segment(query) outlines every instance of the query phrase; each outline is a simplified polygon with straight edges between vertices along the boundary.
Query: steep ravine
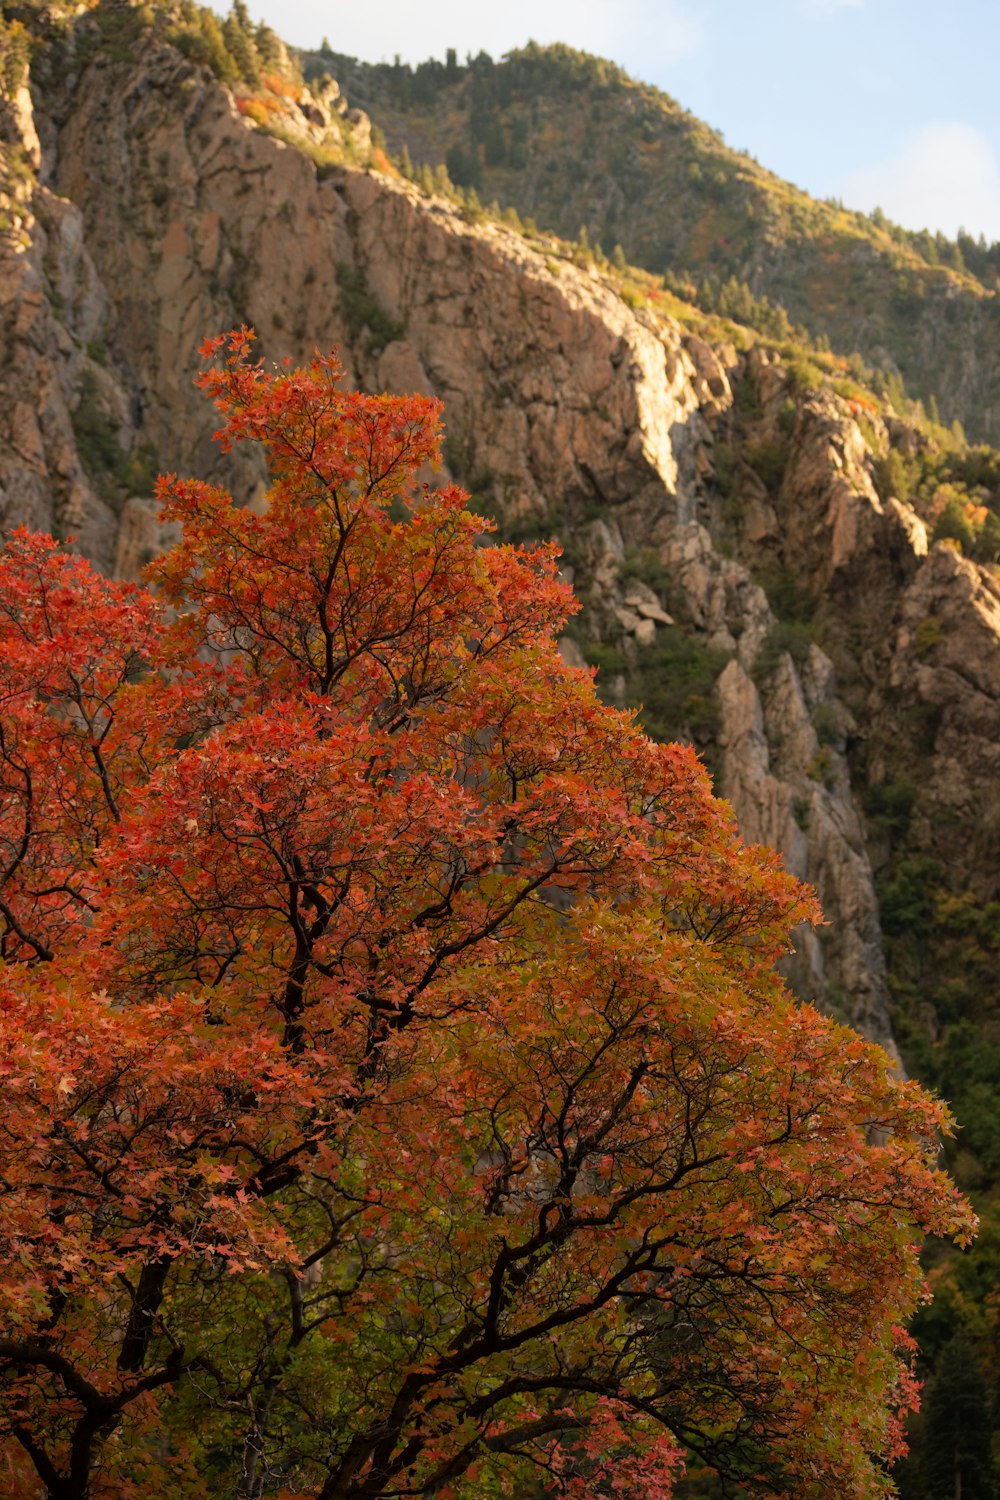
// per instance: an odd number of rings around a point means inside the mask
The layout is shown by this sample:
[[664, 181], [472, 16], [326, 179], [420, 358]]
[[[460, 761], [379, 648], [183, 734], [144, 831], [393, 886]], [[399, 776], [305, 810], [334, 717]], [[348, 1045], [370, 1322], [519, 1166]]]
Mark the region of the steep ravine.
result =
[[[800, 397], [767, 355], [712, 347], [627, 306], [610, 285], [493, 224], [470, 224], [450, 205], [395, 179], [345, 167], [319, 175], [309, 156], [252, 128], [217, 81], [166, 45], [152, 40], [137, 57], [115, 61], [101, 54], [76, 67], [66, 45], [39, 64], [33, 122], [26, 94], [5, 129], [19, 133], [39, 171], [17, 244], [10, 238], [0, 262], [0, 312], [6, 356], [0, 386], [0, 420], [14, 441], [0, 453], [2, 523], [54, 527], [106, 569], [131, 576], [162, 541], [144, 476], [155, 467], [223, 476], [248, 500], [262, 480], [251, 459], [229, 469], [211, 444], [212, 414], [191, 385], [200, 338], [244, 320], [254, 325], [269, 359], [339, 344], [350, 378], [370, 388], [431, 390], [445, 401], [449, 465], [511, 533], [556, 532], [585, 609], [566, 651], [604, 658], [603, 687], [611, 696], [655, 695], [682, 647], [719, 679], [701, 734], [746, 835], [778, 847], [792, 870], [816, 884], [830, 925], [803, 938], [789, 968], [796, 986], [893, 1048], [873, 874], [845, 757], [849, 743], [870, 738], [875, 759], [891, 747], [890, 717], [903, 705], [943, 699], [933, 795], [972, 808], [991, 778], [1000, 700], [1000, 606], [992, 583], [952, 554], [926, 556], [926, 533], [906, 506], [880, 500], [871, 482], [871, 456], [847, 407], [834, 396]], [[789, 650], [766, 592], [775, 563], [810, 593], [823, 642]], [[745, 456], [792, 413], [781, 483], [768, 489]], [[942, 626], [937, 660], [913, 660], [913, 624], [932, 610]]]

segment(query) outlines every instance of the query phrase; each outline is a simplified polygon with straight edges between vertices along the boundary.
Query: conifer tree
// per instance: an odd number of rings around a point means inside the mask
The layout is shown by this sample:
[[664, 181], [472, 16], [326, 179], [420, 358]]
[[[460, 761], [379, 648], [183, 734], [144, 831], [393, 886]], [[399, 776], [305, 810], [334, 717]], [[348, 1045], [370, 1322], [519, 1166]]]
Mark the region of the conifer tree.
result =
[[253, 30], [245, 5], [237, 2], [223, 23], [222, 32], [227, 50], [234, 60], [243, 80], [256, 87], [260, 82], [260, 65]]
[[968, 1335], [962, 1330], [941, 1351], [933, 1379], [929, 1382], [924, 1399], [923, 1450], [923, 1474], [926, 1500], [996, 1500], [995, 1472], [991, 1450], [992, 1424], [988, 1394], [980, 1362]]

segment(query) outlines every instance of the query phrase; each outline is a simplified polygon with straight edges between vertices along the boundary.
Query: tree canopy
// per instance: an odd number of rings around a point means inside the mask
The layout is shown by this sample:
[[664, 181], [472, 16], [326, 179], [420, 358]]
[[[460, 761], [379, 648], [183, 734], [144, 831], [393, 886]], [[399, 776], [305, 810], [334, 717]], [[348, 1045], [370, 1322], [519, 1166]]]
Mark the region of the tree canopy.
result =
[[461, 490], [424, 481], [439, 444], [437, 402], [346, 392], [336, 359], [265, 371], [244, 331], [208, 342], [202, 384], [222, 412], [221, 444], [263, 444], [273, 479], [264, 508], [239, 508], [221, 488], [168, 476], [159, 497], [181, 540], [148, 569], [147, 588], [108, 581], [48, 538], [17, 531], [0, 559], [0, 1309], [0, 1494], [86, 1500], [158, 1495], [336, 1500], [414, 1496], [670, 1496], [688, 1453], [753, 1494], [882, 1496], [914, 1390], [903, 1322], [921, 1297], [919, 1234], [969, 1235], [972, 1216], [934, 1164], [945, 1109], [889, 1070], [884, 1053], [787, 995], [773, 966], [815, 904], [766, 851], [745, 846], [690, 749], [653, 743], [558, 654], [558, 634], [575, 607], [552, 546], [490, 547]]

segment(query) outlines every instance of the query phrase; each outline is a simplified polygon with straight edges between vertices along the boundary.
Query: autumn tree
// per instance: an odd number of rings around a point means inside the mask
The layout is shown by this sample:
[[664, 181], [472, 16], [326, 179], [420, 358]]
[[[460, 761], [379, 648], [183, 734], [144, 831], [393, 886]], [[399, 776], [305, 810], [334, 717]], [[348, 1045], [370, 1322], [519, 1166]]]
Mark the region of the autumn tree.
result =
[[882, 1496], [913, 1391], [903, 1321], [920, 1298], [919, 1233], [967, 1235], [971, 1218], [933, 1162], [944, 1110], [891, 1072], [881, 1051], [790, 998], [773, 971], [793, 925], [815, 914], [811, 898], [762, 850], [744, 846], [691, 751], [646, 740], [632, 716], [601, 705], [589, 674], [562, 662], [556, 639], [575, 607], [550, 548], [489, 547], [460, 490], [417, 482], [439, 453], [436, 402], [347, 393], [333, 358], [272, 372], [252, 361], [246, 332], [209, 342], [202, 384], [222, 412], [221, 444], [263, 444], [273, 476], [266, 509], [241, 509], [218, 487], [167, 477], [160, 500], [182, 539], [148, 570], [148, 590], [107, 581], [45, 537], [16, 532], [0, 562], [0, 1166], [4, 1211], [0, 1249], [0, 1493], [63, 1500], [231, 1496], [318, 1500], [470, 1495], [669, 1496], [688, 1453], [754, 1494]]

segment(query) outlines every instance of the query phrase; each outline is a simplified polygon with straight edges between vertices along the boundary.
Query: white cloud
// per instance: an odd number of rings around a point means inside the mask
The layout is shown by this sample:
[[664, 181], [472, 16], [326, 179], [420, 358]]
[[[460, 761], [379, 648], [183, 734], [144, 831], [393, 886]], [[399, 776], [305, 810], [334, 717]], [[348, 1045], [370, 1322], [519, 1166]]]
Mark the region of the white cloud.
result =
[[[379, 5], [332, 5], [323, 0], [249, 0], [251, 15], [265, 19], [285, 39], [302, 47], [317, 46], [325, 35], [333, 49], [371, 61], [391, 60], [398, 53], [404, 61], [417, 62], [431, 56], [443, 58], [446, 48], [455, 47], [460, 58], [483, 49], [496, 57], [533, 39], [541, 43], [565, 41], [580, 49], [616, 60], [648, 77], [658, 67], [690, 56], [702, 48], [705, 32], [692, 0], [508, 0], [498, 5], [470, 5], [467, 0], [438, 0], [432, 5], [406, 0], [380, 0]], [[218, 9], [227, 9], [229, 0], [212, 0]]]
[[955, 121], [930, 123], [909, 136], [894, 155], [875, 165], [854, 172], [843, 178], [835, 191], [849, 207], [870, 211], [879, 205], [891, 219], [911, 229], [927, 228], [954, 236], [961, 225], [974, 234], [984, 233], [989, 240], [1000, 239], [1000, 169], [994, 149], [984, 133], [971, 125]]

